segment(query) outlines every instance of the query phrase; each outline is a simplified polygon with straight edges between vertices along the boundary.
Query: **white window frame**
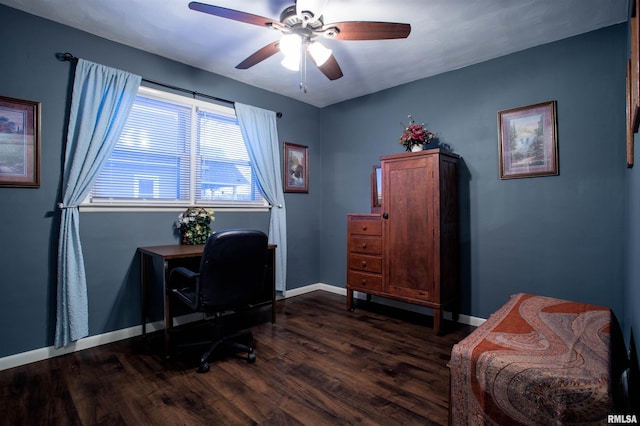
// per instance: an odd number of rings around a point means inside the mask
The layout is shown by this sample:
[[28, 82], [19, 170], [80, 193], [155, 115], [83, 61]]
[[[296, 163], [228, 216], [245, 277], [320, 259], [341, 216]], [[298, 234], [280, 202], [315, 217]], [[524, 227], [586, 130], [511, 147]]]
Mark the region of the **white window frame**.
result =
[[[155, 89], [141, 85], [137, 94], [146, 97], [190, 107], [192, 111], [191, 118], [191, 143], [190, 192], [188, 201], [174, 200], [153, 201], [145, 200], [110, 200], [98, 199], [92, 200], [90, 194], [80, 205], [80, 211], [180, 211], [197, 205], [212, 208], [216, 210], [235, 211], [266, 211], [271, 207], [264, 197], [262, 202], [238, 201], [225, 201], [219, 200], [204, 204], [196, 201], [196, 170], [195, 165], [196, 161], [197, 131], [197, 112], [198, 108], [231, 118], [236, 119], [235, 109], [230, 107]], [[157, 176], [146, 174], [140, 174], [135, 177], [141, 179], [157, 180]], [[154, 192], [157, 185], [157, 181], [154, 185]]]

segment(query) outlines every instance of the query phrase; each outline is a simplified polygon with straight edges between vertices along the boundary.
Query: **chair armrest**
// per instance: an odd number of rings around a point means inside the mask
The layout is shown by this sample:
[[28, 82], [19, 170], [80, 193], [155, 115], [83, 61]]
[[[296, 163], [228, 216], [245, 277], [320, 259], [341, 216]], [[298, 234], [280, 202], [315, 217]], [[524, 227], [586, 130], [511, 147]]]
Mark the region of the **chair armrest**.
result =
[[172, 275], [175, 272], [191, 280], [198, 277], [201, 274], [197, 272], [194, 272], [190, 269], [183, 266], [178, 266], [177, 268], [173, 268], [171, 271]]
[[198, 278], [200, 274], [189, 269], [185, 267], [178, 267], [171, 270], [170, 275], [169, 281], [171, 281], [171, 278], [174, 273], [177, 273], [185, 277], [190, 280], [192, 280]]
[[169, 285], [170, 291], [192, 310], [197, 310], [200, 304], [199, 289], [199, 280], [200, 274], [185, 267], [177, 267], [172, 269], [169, 276]]

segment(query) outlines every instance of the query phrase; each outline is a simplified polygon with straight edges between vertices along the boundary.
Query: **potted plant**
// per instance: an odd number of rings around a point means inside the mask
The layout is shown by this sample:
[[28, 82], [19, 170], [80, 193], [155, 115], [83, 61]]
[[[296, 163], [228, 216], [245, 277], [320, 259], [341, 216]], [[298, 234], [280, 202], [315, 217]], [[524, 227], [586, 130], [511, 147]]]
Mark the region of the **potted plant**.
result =
[[187, 209], [184, 213], [179, 214], [175, 227], [180, 230], [181, 236], [181, 244], [189, 245], [198, 244], [204, 244], [210, 235], [211, 231], [210, 225], [215, 219], [213, 210], [200, 207], [192, 207]]
[[429, 144], [435, 136], [432, 132], [428, 131], [423, 124], [416, 124], [411, 115], [409, 115], [409, 124], [406, 126], [402, 125], [404, 129], [398, 143], [404, 146], [407, 152], [414, 151], [423, 151], [424, 145]]

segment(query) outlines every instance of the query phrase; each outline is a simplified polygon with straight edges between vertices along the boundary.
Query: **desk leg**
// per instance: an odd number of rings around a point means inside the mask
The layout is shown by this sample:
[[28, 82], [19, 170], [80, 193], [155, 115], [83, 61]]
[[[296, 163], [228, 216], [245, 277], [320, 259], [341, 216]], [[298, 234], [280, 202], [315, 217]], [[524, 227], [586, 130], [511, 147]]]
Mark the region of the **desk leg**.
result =
[[146, 338], [146, 323], [147, 311], [146, 307], [147, 297], [147, 271], [146, 271], [148, 259], [146, 254], [140, 252], [140, 272], [141, 296], [141, 318], [142, 336]]
[[268, 251], [267, 260], [268, 266], [271, 272], [270, 283], [271, 281], [271, 298], [272, 296], [271, 305], [271, 321], [274, 326], [276, 322], [276, 263], [276, 257], [275, 248], [270, 248]]
[[170, 342], [171, 334], [173, 323], [173, 319], [171, 309], [170, 296], [171, 298], [170, 289], [168, 288], [169, 276], [169, 265], [167, 260], [164, 260], [163, 265], [163, 279], [162, 288], [164, 300], [164, 323], [165, 357], [170, 357]]
[[271, 309], [271, 319], [272, 325], [275, 325], [276, 321], [276, 301], [275, 290], [272, 298]]
[[274, 269], [272, 282], [273, 282], [272, 296], [271, 311], [271, 319], [272, 325], [276, 325], [276, 300], [275, 279], [275, 269]]

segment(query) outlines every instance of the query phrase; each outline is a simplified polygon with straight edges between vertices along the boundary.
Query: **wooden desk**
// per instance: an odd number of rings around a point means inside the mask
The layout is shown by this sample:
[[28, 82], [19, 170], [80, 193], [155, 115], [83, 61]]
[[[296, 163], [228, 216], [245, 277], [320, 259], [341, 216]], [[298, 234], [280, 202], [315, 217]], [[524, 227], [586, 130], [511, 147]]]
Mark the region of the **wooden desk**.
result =
[[[173, 324], [173, 318], [170, 307], [170, 301], [169, 274], [172, 269], [179, 266], [191, 266], [192, 269], [197, 270], [204, 247], [204, 243], [199, 245], [173, 245], [142, 247], [137, 248], [140, 254], [141, 288], [141, 303], [142, 335], [146, 336], [146, 325], [149, 301], [150, 284], [162, 283], [161, 287], [163, 302], [163, 311], [165, 346], [165, 355], [169, 355], [170, 345], [170, 335]], [[276, 245], [269, 244], [265, 262], [268, 268], [265, 280], [263, 293], [256, 297], [256, 305], [265, 305], [271, 302], [271, 321], [275, 325], [275, 303], [276, 299], [275, 290], [275, 253]], [[162, 273], [157, 276], [154, 266], [155, 261], [162, 263]]]

